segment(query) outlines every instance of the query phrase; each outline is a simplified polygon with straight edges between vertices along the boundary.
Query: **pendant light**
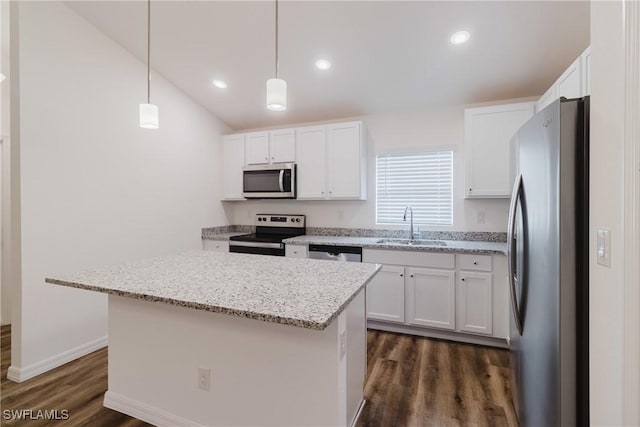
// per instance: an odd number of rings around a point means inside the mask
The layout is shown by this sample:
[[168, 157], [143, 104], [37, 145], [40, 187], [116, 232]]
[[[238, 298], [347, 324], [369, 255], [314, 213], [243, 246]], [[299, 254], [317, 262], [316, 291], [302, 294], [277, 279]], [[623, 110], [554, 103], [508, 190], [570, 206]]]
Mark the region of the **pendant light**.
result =
[[278, 34], [278, 25], [279, 21], [278, 10], [278, 0], [275, 0], [275, 78], [268, 79], [266, 84], [267, 92], [266, 100], [267, 102], [267, 109], [274, 111], [285, 111], [287, 107], [287, 82], [279, 78]]
[[151, 0], [147, 0], [147, 5], [147, 103], [139, 104], [139, 113], [140, 127], [147, 129], [158, 129], [159, 125], [158, 108], [156, 105], [150, 103], [150, 35], [151, 31], [150, 28], [151, 24], [150, 13]]

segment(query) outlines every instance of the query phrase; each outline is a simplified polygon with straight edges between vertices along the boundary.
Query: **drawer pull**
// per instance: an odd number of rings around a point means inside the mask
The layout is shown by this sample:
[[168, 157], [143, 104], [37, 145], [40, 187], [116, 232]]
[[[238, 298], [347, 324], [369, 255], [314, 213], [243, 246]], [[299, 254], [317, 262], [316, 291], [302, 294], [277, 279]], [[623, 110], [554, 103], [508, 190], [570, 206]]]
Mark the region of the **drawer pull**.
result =
[[411, 274], [410, 277], [413, 278], [414, 276], [415, 275]]
[[465, 280], [464, 276], [462, 279], [461, 277], [461, 281], [465, 281]]
[[404, 277], [404, 274], [400, 274], [400, 277]]
[[479, 263], [477, 261], [473, 261], [473, 265], [477, 265]]

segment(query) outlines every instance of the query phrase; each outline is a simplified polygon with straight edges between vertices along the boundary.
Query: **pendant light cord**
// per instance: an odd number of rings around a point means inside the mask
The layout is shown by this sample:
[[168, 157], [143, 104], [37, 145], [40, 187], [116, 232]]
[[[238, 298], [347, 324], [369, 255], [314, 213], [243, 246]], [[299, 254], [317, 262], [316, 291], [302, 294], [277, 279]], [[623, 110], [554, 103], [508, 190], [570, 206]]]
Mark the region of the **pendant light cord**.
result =
[[147, 57], [147, 103], [150, 104], [150, 37], [151, 27], [150, 29], [151, 23], [150, 14], [151, 0], [148, 0], [147, 3]]
[[275, 0], [275, 34], [275, 57], [276, 61], [275, 66], [275, 71], [276, 79], [279, 78], [279, 66], [278, 45], [278, 30], [279, 30], [278, 26], [279, 22], [278, 7], [278, 0]]

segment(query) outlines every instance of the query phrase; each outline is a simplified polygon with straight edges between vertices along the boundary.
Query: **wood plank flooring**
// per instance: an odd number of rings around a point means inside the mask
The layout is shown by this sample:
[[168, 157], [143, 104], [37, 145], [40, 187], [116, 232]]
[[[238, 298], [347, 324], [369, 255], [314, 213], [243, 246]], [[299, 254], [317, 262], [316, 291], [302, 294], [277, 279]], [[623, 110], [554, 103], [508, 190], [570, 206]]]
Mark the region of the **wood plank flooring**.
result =
[[[483, 426], [516, 426], [509, 388], [509, 353], [503, 350], [369, 330], [368, 337], [368, 378], [365, 390], [367, 403], [356, 427]], [[2, 326], [0, 338], [1, 409], [67, 409], [71, 417], [66, 422], [2, 420], [1, 426], [91, 426], [104, 427], [121, 426], [130, 427], [149, 426], [143, 422], [103, 407], [103, 395], [107, 388], [107, 349], [100, 350], [20, 384], [9, 381], [6, 376], [10, 361], [10, 326]]]

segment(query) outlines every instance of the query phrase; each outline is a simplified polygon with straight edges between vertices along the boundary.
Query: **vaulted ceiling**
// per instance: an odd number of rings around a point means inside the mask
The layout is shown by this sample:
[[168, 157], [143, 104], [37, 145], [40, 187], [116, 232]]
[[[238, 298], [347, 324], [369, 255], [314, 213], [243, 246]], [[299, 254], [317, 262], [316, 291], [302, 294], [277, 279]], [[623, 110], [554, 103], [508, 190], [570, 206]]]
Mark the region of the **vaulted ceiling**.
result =
[[[274, 75], [274, 3], [270, 1], [152, 1], [152, 67], [195, 100], [236, 130], [340, 118], [380, 112], [482, 102], [503, 99], [540, 95], [589, 44], [590, 22], [590, 4], [582, 1], [472, 1], [468, 2], [446, 1], [403, 2], [395, 1], [280, 1], [280, 75], [288, 84], [288, 111], [279, 113], [265, 110], [265, 81]], [[146, 1], [69, 1], [67, 5], [142, 60], [146, 59]], [[450, 45], [449, 36], [460, 28], [471, 32], [471, 41], [461, 46]], [[327, 58], [333, 65], [329, 71], [320, 71], [313, 65], [317, 58]], [[228, 89], [213, 88], [212, 79], [222, 79], [228, 83]]]

